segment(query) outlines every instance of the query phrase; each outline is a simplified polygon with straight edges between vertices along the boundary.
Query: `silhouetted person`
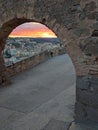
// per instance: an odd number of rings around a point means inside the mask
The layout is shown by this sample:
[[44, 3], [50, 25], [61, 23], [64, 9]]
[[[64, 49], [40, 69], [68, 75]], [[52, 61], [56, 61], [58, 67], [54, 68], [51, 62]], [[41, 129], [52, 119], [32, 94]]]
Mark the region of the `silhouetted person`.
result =
[[53, 56], [53, 52], [51, 50], [50, 54], [52, 58]]

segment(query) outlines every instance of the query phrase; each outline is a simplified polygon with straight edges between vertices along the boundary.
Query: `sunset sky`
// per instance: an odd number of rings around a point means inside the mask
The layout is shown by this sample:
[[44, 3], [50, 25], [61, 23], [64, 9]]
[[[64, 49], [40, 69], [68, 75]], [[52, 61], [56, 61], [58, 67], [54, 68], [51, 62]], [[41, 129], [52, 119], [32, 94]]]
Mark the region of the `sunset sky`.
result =
[[53, 37], [51, 38], [56, 37], [54, 33], [44, 25], [40, 24], [41, 23], [29, 22], [31, 23], [26, 23], [19, 26], [15, 28], [9, 36], [10, 37], [46, 37], [44, 38], [49, 37]]

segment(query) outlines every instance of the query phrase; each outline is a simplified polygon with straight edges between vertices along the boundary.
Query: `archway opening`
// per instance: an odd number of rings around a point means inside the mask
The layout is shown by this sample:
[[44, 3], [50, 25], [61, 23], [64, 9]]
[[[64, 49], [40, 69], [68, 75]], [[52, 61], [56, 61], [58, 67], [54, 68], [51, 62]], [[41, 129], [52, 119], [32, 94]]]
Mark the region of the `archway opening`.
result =
[[61, 46], [61, 42], [60, 41], [57, 37], [49, 28], [44, 25], [40, 23], [34, 22], [28, 22], [23, 24], [22, 24], [16, 27], [9, 35], [6, 41], [6, 43], [5, 47], [3, 51], [3, 56], [5, 61], [5, 65], [8, 66], [12, 65], [23, 60], [31, 57], [35, 55], [43, 52], [46, 51], [50, 52], [50, 56], [53, 57], [53, 50], [60, 47]]

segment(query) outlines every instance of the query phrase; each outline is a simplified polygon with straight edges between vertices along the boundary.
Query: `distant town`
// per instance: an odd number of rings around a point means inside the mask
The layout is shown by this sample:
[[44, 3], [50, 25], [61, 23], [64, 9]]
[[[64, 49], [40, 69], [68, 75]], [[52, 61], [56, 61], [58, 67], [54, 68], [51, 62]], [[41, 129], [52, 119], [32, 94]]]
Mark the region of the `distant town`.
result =
[[3, 52], [2, 52], [4, 57], [5, 65], [7, 66], [11, 66], [9, 65], [15, 64], [15, 63], [25, 59], [33, 56], [37, 54], [47, 50], [48, 51], [49, 51], [55, 48], [60, 47], [61, 44], [58, 38], [8, 38], [6, 42], [5, 48]]

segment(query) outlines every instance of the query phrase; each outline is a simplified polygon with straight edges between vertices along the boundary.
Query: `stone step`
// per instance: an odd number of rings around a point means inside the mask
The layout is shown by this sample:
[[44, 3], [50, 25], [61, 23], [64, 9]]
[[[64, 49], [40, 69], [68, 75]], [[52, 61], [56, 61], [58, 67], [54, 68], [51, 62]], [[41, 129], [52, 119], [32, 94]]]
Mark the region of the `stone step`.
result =
[[51, 119], [46, 126], [42, 129], [40, 130], [68, 130], [70, 126], [71, 123], [66, 123], [66, 122], [53, 119]]

